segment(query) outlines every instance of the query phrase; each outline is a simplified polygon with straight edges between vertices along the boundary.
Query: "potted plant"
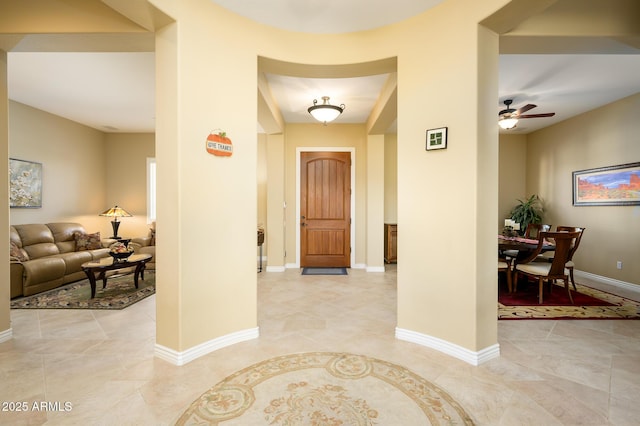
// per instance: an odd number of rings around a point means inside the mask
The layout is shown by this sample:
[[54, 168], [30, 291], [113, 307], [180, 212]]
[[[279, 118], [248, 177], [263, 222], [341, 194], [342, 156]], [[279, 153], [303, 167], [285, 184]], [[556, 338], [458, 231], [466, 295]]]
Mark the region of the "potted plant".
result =
[[537, 224], [542, 223], [542, 218], [544, 211], [541, 200], [535, 193], [526, 200], [518, 200], [518, 204], [510, 211], [511, 219], [520, 224], [521, 232], [525, 232], [527, 226], [531, 223]]

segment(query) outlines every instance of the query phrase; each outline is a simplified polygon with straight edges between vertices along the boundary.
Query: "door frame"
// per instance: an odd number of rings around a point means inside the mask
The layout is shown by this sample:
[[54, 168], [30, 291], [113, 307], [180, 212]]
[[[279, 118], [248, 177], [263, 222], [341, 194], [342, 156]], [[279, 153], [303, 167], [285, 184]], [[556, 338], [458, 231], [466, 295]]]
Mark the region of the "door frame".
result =
[[350, 152], [351, 162], [350, 170], [351, 178], [351, 190], [350, 199], [351, 211], [350, 215], [351, 221], [350, 231], [351, 245], [350, 262], [351, 268], [355, 268], [356, 248], [355, 232], [356, 226], [355, 213], [356, 209], [355, 202], [356, 184], [355, 164], [356, 166], [355, 156], [356, 152], [355, 147], [296, 147], [296, 213], [295, 217], [296, 247], [296, 261], [293, 267], [300, 268], [301, 239], [299, 222], [300, 214], [300, 194], [301, 186], [300, 182], [301, 162], [301, 156], [302, 152]]

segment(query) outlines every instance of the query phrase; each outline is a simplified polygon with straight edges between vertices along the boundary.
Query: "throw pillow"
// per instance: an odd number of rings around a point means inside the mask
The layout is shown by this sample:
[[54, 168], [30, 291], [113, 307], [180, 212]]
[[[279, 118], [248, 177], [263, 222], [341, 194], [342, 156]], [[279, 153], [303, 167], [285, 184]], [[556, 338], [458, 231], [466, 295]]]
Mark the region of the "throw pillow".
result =
[[11, 240], [10, 245], [10, 260], [16, 260], [21, 262], [28, 261], [29, 257], [26, 251], [23, 249], [19, 247], [13, 242]]
[[76, 251], [93, 250], [102, 248], [101, 240], [100, 236], [100, 232], [89, 234], [77, 231], [73, 233], [76, 244]]

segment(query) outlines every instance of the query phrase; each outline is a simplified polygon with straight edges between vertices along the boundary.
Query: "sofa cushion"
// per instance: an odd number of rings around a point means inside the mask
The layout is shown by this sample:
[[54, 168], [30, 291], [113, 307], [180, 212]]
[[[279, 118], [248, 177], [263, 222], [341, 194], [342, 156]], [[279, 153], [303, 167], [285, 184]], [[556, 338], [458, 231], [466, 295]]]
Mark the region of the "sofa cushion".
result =
[[11, 260], [15, 260], [23, 262], [29, 260], [29, 256], [25, 250], [17, 246], [17, 244], [12, 241], [10, 241], [10, 258]]
[[57, 222], [53, 223], [47, 223], [46, 225], [52, 232], [55, 242], [59, 249], [60, 253], [72, 252], [76, 251], [76, 242], [74, 234], [77, 232], [86, 233], [86, 231], [81, 224], [72, 222]]
[[45, 224], [27, 224], [23, 225], [13, 225], [20, 237], [22, 247], [43, 243], [54, 243], [55, 241], [51, 230]]
[[93, 257], [90, 251], [85, 251], [65, 253], [60, 254], [54, 257], [61, 258], [65, 264], [65, 270], [64, 275], [68, 275], [74, 273], [82, 271], [81, 264], [92, 261]]
[[23, 286], [25, 296], [43, 290], [36, 290], [28, 291], [27, 288], [41, 284], [45, 284], [54, 288], [62, 283], [62, 280], [65, 273], [65, 264], [62, 258], [56, 257], [47, 257], [45, 258], [33, 260], [23, 263], [24, 269], [24, 281]]
[[100, 236], [100, 232], [89, 234], [82, 232], [76, 231], [73, 235], [75, 239], [76, 251], [94, 250], [102, 248], [101, 240]]
[[41, 243], [37, 244], [29, 245], [24, 246], [24, 250], [28, 253], [30, 260], [31, 260], [54, 255], [59, 254], [59, 250], [57, 246], [53, 243]]

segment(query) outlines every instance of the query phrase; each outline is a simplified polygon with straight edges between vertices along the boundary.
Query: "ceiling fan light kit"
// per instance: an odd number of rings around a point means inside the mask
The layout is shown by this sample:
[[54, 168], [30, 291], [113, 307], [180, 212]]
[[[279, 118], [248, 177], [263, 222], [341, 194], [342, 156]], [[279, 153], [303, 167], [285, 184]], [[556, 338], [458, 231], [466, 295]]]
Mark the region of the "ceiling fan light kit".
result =
[[519, 119], [534, 118], [551, 117], [555, 115], [555, 113], [529, 114], [523, 116], [523, 113], [537, 107], [533, 104], [529, 104], [517, 109], [510, 108], [510, 106], [514, 101], [510, 99], [506, 99], [504, 102], [506, 109], [501, 110], [499, 113], [499, 119], [498, 124], [502, 129], [507, 130], [515, 128]]
[[329, 96], [322, 96], [323, 103], [318, 105], [316, 99], [312, 100], [314, 105], [308, 108], [308, 111], [316, 120], [325, 124], [334, 120], [342, 113], [345, 108], [344, 103], [339, 106], [329, 104]]
[[499, 118], [499, 122], [498, 123], [499, 125], [502, 129], [507, 130], [515, 128], [518, 122], [518, 120], [509, 116], [503, 116]]

